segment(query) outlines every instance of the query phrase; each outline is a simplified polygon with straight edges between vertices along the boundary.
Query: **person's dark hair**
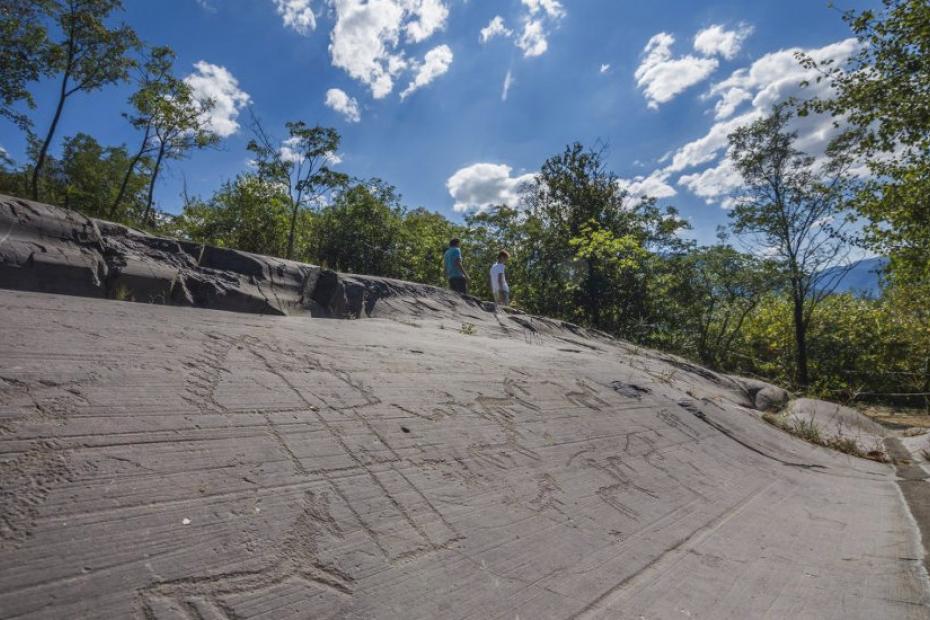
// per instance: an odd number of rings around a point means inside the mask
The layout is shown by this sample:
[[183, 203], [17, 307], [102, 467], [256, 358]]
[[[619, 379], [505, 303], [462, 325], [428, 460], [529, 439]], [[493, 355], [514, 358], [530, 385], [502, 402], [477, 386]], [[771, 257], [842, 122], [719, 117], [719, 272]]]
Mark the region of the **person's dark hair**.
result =
[[450, 240], [449, 245], [451, 247], [458, 247], [460, 244], [460, 239], [458, 238], [454, 238]]
[[501, 250], [498, 255], [498, 259], [510, 258], [510, 254], [505, 250]]

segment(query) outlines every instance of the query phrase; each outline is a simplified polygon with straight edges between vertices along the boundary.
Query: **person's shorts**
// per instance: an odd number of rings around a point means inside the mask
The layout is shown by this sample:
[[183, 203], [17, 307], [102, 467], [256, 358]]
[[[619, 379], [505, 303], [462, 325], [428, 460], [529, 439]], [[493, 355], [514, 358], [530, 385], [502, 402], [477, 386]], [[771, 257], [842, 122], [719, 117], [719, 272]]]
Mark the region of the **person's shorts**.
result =
[[454, 278], [449, 278], [449, 285], [452, 290], [463, 295], [467, 295], [467, 281], [465, 278], [458, 277]]

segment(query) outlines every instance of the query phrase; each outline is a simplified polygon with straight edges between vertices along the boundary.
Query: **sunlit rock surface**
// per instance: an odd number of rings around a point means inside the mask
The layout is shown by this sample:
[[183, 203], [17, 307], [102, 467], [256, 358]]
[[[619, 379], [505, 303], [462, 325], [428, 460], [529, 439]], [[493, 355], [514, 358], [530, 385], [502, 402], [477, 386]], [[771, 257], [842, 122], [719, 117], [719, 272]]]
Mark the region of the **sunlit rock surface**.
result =
[[[928, 588], [921, 539], [893, 467], [812, 446], [764, 422], [746, 383], [570, 325], [503, 310], [426, 286], [326, 272], [311, 266], [160, 240], [39, 205], [3, 200], [0, 253], [0, 390], [0, 618], [238, 619], [243, 618], [927, 618]], [[149, 300], [135, 296], [159, 284], [162, 295]]]

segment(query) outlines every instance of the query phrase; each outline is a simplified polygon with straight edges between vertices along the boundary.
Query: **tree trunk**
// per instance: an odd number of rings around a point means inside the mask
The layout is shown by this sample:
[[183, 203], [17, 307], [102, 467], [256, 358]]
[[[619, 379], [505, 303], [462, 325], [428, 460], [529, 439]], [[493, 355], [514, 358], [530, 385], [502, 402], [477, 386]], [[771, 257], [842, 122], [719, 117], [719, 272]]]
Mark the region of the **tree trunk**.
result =
[[149, 185], [147, 197], [147, 202], [145, 210], [143, 214], [142, 221], [143, 225], [148, 224], [149, 219], [152, 209], [154, 188], [163, 158], [165, 151], [165, 142], [161, 140], [158, 154]]
[[130, 179], [135, 169], [145, 152], [147, 148], [150, 131], [150, 126], [147, 126], [142, 144], [130, 164], [123, 179], [118, 193], [111, 207], [109, 216], [112, 219], [116, 217], [117, 210], [124, 196]]
[[287, 246], [286, 257], [289, 261], [293, 259], [293, 249], [295, 234], [296, 221], [299, 208], [299, 202], [295, 202], [292, 211]]
[[809, 382], [808, 369], [808, 357], [806, 339], [806, 325], [804, 321], [804, 299], [796, 290], [793, 295], [794, 310], [793, 317], [796, 346], [797, 384], [802, 388], [806, 388]]
[[46, 137], [40, 150], [33, 172], [31, 182], [31, 195], [32, 199], [37, 201], [39, 198], [39, 192], [38, 188], [41, 171], [44, 166], [49, 148], [61, 116], [64, 104], [67, 97], [67, 84], [69, 75], [66, 71], [62, 79], [60, 94], [58, 102], [54, 116]]

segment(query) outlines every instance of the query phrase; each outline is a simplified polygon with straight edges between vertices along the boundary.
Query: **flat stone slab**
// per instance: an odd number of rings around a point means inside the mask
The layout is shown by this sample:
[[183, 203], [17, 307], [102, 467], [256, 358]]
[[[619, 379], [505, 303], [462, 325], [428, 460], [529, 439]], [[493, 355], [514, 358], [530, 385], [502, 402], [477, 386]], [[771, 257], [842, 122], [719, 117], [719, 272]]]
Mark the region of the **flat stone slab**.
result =
[[550, 323], [522, 325], [498, 314], [463, 331], [461, 315], [435, 309], [433, 298], [402, 317], [348, 321], [250, 314], [0, 290], [0, 615], [4, 618], [274, 619], [295, 618], [928, 618], [930, 597], [920, 540], [892, 467], [814, 447], [765, 423], [746, 408], [746, 395], [729, 379], [692, 371], [671, 358]]
[[792, 401], [784, 413], [786, 424], [806, 424], [815, 426], [823, 438], [836, 440], [845, 439], [854, 441], [863, 453], [875, 451], [882, 452], [884, 439], [889, 435], [886, 429], [855, 409], [826, 401], [803, 398]]

